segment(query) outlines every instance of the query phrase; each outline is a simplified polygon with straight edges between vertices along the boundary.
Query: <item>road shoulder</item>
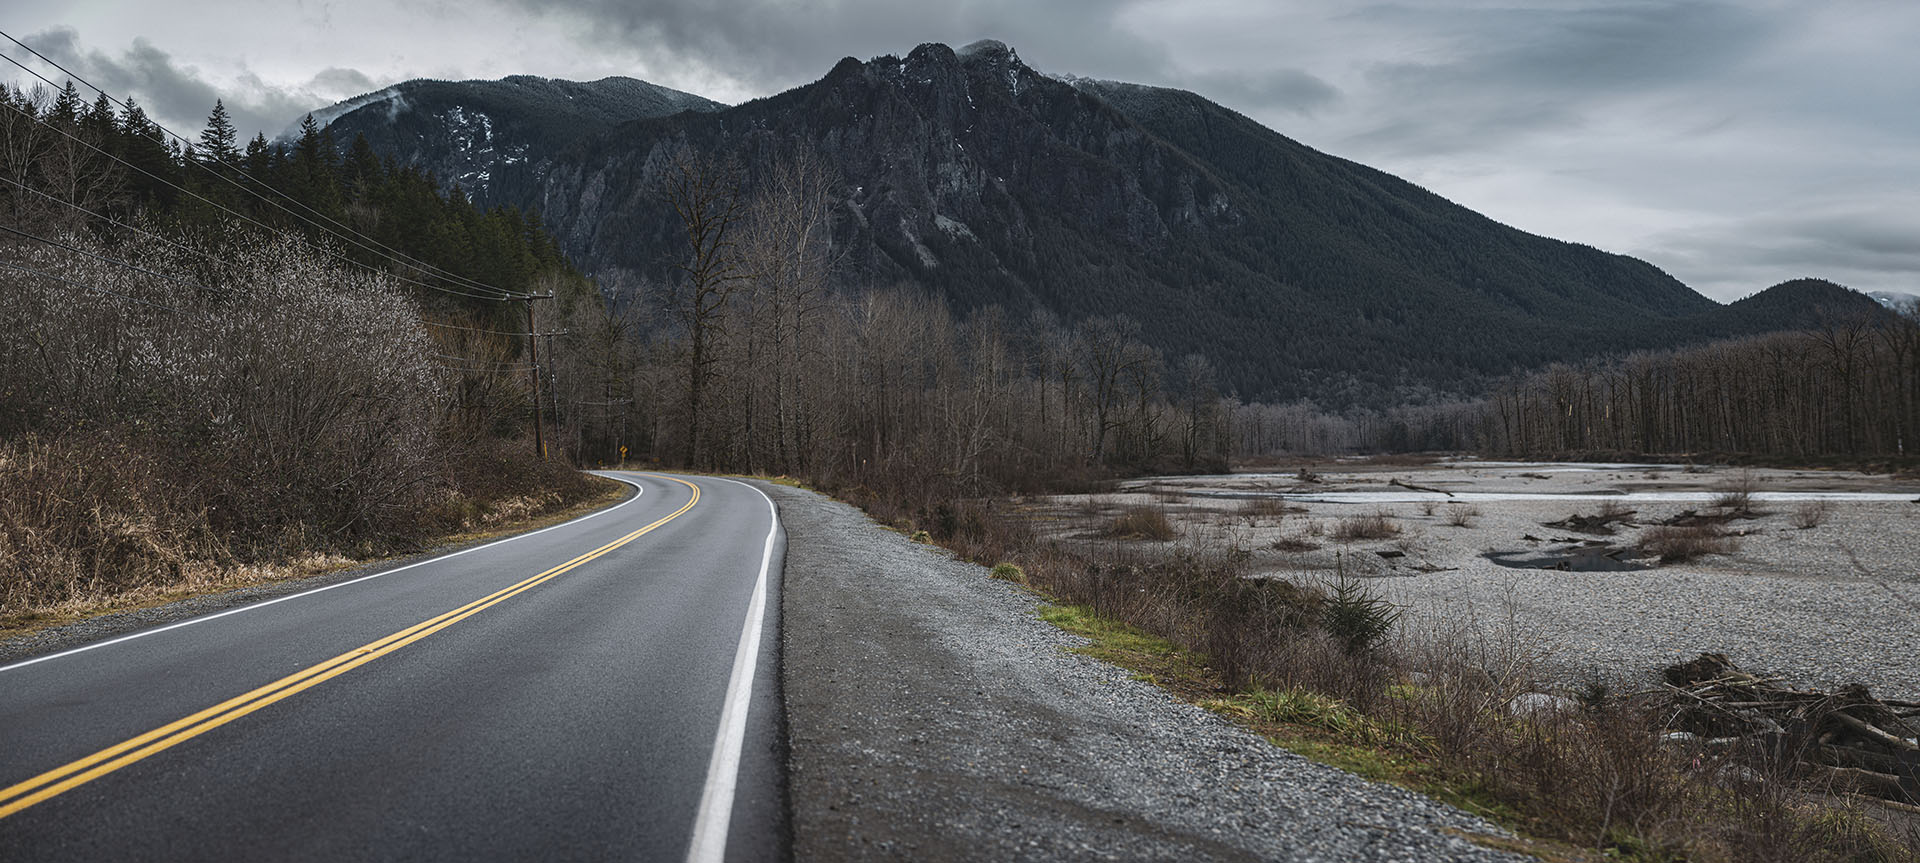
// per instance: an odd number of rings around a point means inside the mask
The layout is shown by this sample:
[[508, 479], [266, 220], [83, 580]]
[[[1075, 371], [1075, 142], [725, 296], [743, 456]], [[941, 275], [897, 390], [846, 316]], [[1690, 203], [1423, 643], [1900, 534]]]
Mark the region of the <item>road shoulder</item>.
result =
[[854, 508], [799, 489], [770, 487], [788, 534], [781, 654], [790, 748], [789, 771], [795, 859], [1035, 860], [1039, 859], [1516, 860], [1521, 858], [1475, 846], [1452, 832], [1502, 833], [1497, 827], [1423, 796], [1308, 761], [1108, 665], [1067, 651], [1086, 642], [1037, 619], [1035, 597], [933, 546], [917, 544], [876, 525]]

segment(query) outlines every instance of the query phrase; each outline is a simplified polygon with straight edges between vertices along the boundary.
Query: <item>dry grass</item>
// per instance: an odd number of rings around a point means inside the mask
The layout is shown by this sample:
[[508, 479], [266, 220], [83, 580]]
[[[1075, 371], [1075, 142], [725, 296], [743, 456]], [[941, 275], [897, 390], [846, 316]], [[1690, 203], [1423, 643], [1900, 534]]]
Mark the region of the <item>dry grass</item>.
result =
[[1336, 541], [1346, 542], [1387, 539], [1397, 536], [1401, 533], [1401, 529], [1389, 512], [1377, 512], [1366, 515], [1348, 517], [1338, 520], [1332, 535]]
[[163, 446], [97, 433], [53, 440], [26, 436], [0, 445], [0, 630], [19, 633], [114, 611], [155, 605], [202, 593], [317, 574], [359, 560], [418, 550], [454, 535], [516, 526], [587, 500], [602, 498], [621, 486], [581, 475], [558, 461], [542, 464], [528, 455], [488, 449], [457, 470], [436, 501], [386, 512], [358, 536], [329, 531], [292, 513], [225, 513], [231, 504], [206, 477], [225, 468], [158, 457]]
[[1635, 545], [1643, 552], [1657, 556], [1662, 563], [1684, 562], [1715, 554], [1725, 555], [1734, 553], [1738, 548], [1738, 538], [1729, 534], [1716, 523], [1705, 522], [1684, 526], [1655, 526], [1647, 528], [1638, 539]]
[[1239, 514], [1251, 517], [1282, 517], [1292, 513], [1305, 512], [1302, 508], [1288, 504], [1284, 499], [1275, 497], [1259, 497], [1242, 500], [1238, 508]]
[[1828, 500], [1810, 500], [1801, 502], [1795, 506], [1792, 515], [1793, 523], [1797, 529], [1806, 530], [1820, 526], [1828, 520], [1833, 510], [1833, 503]]
[[1168, 519], [1165, 510], [1159, 507], [1135, 506], [1125, 510], [1109, 524], [1105, 532], [1107, 536], [1124, 539], [1167, 541], [1179, 535]]
[[1445, 520], [1445, 524], [1456, 527], [1471, 527], [1476, 519], [1482, 514], [1478, 507], [1468, 504], [1455, 503], [1447, 505]]

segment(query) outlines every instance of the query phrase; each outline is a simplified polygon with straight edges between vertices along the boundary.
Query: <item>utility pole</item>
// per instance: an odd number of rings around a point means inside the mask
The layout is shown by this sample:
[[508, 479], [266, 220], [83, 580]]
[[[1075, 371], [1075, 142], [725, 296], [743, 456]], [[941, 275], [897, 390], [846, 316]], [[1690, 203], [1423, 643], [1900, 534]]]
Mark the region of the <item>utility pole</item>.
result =
[[554, 295], [550, 293], [546, 295], [530, 295], [526, 297], [530, 373], [533, 388], [532, 397], [534, 411], [533, 426], [537, 454], [543, 461], [548, 456], [544, 441], [542, 407], [540, 393], [540, 377], [538, 351], [538, 332], [533, 301], [552, 299]]

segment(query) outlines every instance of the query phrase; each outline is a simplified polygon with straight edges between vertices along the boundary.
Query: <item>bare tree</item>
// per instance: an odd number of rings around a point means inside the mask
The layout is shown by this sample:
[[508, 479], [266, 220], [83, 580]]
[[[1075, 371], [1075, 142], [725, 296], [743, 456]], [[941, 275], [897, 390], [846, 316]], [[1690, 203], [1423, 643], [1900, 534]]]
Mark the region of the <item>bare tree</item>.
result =
[[725, 314], [732, 292], [751, 275], [743, 265], [733, 232], [746, 213], [741, 193], [741, 172], [736, 164], [681, 146], [672, 156], [659, 179], [658, 193], [677, 213], [689, 246], [679, 266], [682, 276], [668, 296], [668, 308], [686, 332], [685, 431], [682, 458], [689, 467], [705, 467], [703, 444], [704, 398], [714, 357], [712, 349], [725, 330]]

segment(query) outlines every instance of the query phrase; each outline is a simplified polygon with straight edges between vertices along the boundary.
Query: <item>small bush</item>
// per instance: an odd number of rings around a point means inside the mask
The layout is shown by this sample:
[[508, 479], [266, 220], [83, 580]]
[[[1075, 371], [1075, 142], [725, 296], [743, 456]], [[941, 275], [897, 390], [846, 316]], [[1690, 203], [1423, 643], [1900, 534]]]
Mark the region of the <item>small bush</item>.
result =
[[993, 566], [989, 573], [991, 578], [1022, 584], [1027, 584], [1027, 576], [1022, 568], [1012, 563], [1003, 562]]
[[1456, 527], [1471, 527], [1474, 519], [1481, 515], [1481, 511], [1477, 507], [1467, 504], [1450, 504], [1447, 509], [1445, 524]]
[[914, 530], [909, 538], [910, 542], [922, 544], [932, 543], [932, 535], [926, 530]]
[[1240, 514], [1251, 517], [1279, 517], [1298, 510], [1288, 504], [1284, 499], [1271, 497], [1248, 498], [1242, 502], [1239, 508]]
[[1753, 495], [1759, 484], [1756, 475], [1750, 470], [1741, 470], [1721, 485], [1721, 492], [1712, 501], [1713, 506], [1729, 514], [1753, 514]]
[[1793, 522], [1798, 529], [1805, 530], [1820, 526], [1825, 523], [1832, 513], [1833, 506], [1831, 501], [1822, 499], [1801, 502], [1795, 508], [1793, 514]]
[[1401, 610], [1376, 593], [1361, 580], [1344, 573], [1325, 586], [1326, 598], [1322, 607], [1322, 626], [1353, 653], [1366, 653], [1381, 645], [1402, 616]]
[[1175, 538], [1177, 533], [1167, 518], [1164, 510], [1156, 507], [1136, 506], [1129, 508], [1113, 520], [1107, 531], [1108, 535], [1116, 538], [1166, 541]]
[[1274, 541], [1271, 545], [1273, 549], [1285, 552], [1297, 553], [1311, 551], [1318, 549], [1319, 545], [1299, 535], [1288, 535]]
[[1369, 515], [1349, 517], [1341, 519], [1336, 526], [1333, 535], [1335, 539], [1344, 542], [1385, 539], [1400, 535], [1401, 529], [1387, 512], [1377, 512]]
[[1673, 563], [1689, 561], [1711, 554], [1730, 554], [1737, 550], [1738, 540], [1714, 523], [1700, 523], [1686, 526], [1657, 526], [1648, 528], [1640, 537], [1636, 545], [1642, 552], [1657, 556], [1662, 563]]

